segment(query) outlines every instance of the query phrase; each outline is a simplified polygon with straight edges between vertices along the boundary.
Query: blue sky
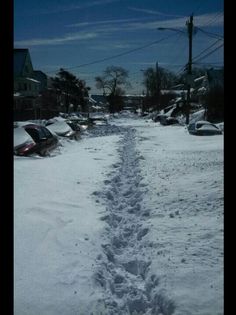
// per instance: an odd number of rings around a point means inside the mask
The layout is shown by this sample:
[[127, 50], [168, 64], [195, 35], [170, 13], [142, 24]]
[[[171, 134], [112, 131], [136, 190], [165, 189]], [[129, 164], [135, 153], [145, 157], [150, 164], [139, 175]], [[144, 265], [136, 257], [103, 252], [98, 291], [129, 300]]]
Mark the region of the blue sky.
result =
[[[44, 71], [48, 76], [53, 76], [61, 67], [67, 69], [80, 78], [85, 80], [88, 86], [92, 88], [91, 92], [97, 94], [101, 92], [95, 88], [95, 76], [101, 75], [107, 66], [121, 66], [129, 71], [129, 77], [132, 87], [127, 93], [140, 94], [144, 89], [142, 84], [143, 78], [143, 70], [149, 67], [155, 67], [157, 61], [160, 66], [180, 74], [188, 60], [188, 38], [185, 23], [193, 12], [193, 22], [197, 31], [193, 38], [193, 60], [196, 66], [219, 67], [223, 65], [223, 58], [224, 0], [218, 0], [72, 0], [14, 0], [14, 48], [29, 48], [34, 69]], [[182, 31], [158, 30], [158, 27], [171, 28]]]

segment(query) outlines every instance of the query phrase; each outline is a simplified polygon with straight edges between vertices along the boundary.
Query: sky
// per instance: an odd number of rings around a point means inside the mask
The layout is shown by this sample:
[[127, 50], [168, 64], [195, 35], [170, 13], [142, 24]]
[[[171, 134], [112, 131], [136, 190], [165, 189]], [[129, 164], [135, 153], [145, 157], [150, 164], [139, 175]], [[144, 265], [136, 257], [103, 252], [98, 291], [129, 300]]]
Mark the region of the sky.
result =
[[[163, 126], [158, 123], [154, 123], [151, 119], [120, 115], [116, 118], [109, 117], [107, 125], [89, 129], [88, 135], [83, 134], [80, 141], [71, 141], [61, 138], [61, 146], [52, 152], [51, 156], [43, 158], [36, 155], [29, 157], [14, 156], [14, 315], [42, 314], [47, 315], [102, 314], [132, 314], [135, 309], [143, 314], [158, 314], [157, 310], [158, 304], [167, 307], [172, 300], [176, 308], [174, 315], [193, 314], [199, 315], [212, 314], [223, 314], [223, 135], [209, 136], [194, 136], [189, 134], [184, 125]], [[162, 313], [172, 315], [170, 310]], [[19, 128], [15, 128], [13, 133], [17, 133]], [[107, 307], [105, 312], [103, 306], [103, 302]]]
[[[188, 60], [188, 40], [186, 22], [192, 13], [195, 30], [193, 40], [193, 66], [210, 67], [218, 67], [223, 66], [223, 60], [224, 0], [218, 0], [131, 0], [44, 0], [40, 1], [32, 0], [14, 0], [14, 48], [28, 48], [30, 53], [34, 70], [40, 70], [53, 77], [61, 67], [71, 72], [81, 79], [85, 80], [87, 85], [91, 87], [91, 94], [102, 94], [95, 86], [95, 76], [102, 75], [107, 66], [120, 66], [129, 71], [129, 79], [131, 86], [127, 92], [131, 94], [140, 94], [144, 91], [143, 80], [143, 71], [149, 67], [163, 67], [178, 74], [182, 72]], [[158, 30], [159, 27], [170, 28], [175, 30]]]

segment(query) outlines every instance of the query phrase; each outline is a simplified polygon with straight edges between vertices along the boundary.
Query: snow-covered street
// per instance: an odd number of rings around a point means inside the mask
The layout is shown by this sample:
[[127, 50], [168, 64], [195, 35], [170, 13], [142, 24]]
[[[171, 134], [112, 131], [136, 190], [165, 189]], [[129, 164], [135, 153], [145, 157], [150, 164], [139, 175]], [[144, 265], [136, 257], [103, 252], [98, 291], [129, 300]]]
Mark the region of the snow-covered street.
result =
[[61, 147], [49, 157], [14, 157], [14, 315], [126, 315], [130, 314], [197, 315], [223, 315], [223, 136], [191, 136], [183, 126], [162, 126], [158, 123], [135, 116], [121, 116], [117, 118], [111, 118], [107, 126], [98, 126], [79, 141], [63, 141]]

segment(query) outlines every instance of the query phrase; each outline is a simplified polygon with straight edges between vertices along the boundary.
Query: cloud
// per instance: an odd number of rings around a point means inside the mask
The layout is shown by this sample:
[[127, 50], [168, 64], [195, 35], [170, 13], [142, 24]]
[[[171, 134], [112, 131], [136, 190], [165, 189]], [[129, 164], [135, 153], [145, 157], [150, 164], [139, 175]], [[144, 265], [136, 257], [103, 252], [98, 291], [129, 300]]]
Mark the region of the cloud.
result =
[[[98, 25], [117, 24], [130, 22], [135, 21], [140, 21], [140, 17], [139, 19], [135, 18], [136, 19], [126, 19], [108, 20], [95, 21], [89, 22], [81, 22], [73, 24], [67, 25], [65, 26], [68, 27], [85, 27], [89, 26]], [[146, 18], [145, 19], [146, 21]]]
[[[80, 27], [87, 26], [85, 27], [92, 26], [90, 27], [96, 26], [95, 32], [100, 33], [104, 32], [108, 33], [120, 31], [133, 31], [140, 30], [155, 29], [159, 27], [178, 28], [186, 28], [186, 22], [189, 17], [177, 17], [179, 18], [153, 21], [147, 21], [145, 17], [146, 22], [140, 19], [131, 19], [109, 20], [104, 20], [93, 22], [79, 23], [67, 25], [67, 27]], [[204, 26], [211, 21], [210, 26], [223, 26], [223, 15], [215, 19], [217, 13], [206, 14], [202, 15], [194, 16], [194, 25], [200, 27]], [[113, 26], [112, 24], [118, 24]]]
[[[152, 22], [142, 23], [133, 23], [129, 25], [129, 29], [135, 30], [148, 29], [155, 29], [159, 27], [178, 28], [185, 28], [186, 20], [187, 22], [187, 17], [183, 17], [181, 18], [171, 19]], [[205, 26], [211, 19], [211, 26], [223, 26], [223, 15], [218, 18], [218, 19], [213, 20], [214, 17], [215, 19], [215, 13], [209, 13], [211, 14], [207, 14], [196, 16], [194, 16], [193, 20], [193, 24], [196, 26], [200, 27]]]
[[[107, 35], [117, 32], [133, 32], [143, 30], [155, 30], [160, 27], [167, 28], [175, 28], [177, 29], [182, 28], [182, 30], [186, 30], [186, 24], [187, 18], [178, 18], [172, 19], [158, 21], [146, 22], [132, 22], [133, 20], [127, 19], [100, 21], [90, 23], [88, 24], [95, 27], [91, 28], [89, 32], [81, 32], [77, 33], [67, 34], [63, 36], [54, 38], [41, 38], [31, 39], [25, 40], [15, 41], [15, 46], [30, 46], [53, 45], [58, 45], [73, 41], [86, 40], [96, 38]], [[203, 27], [210, 23], [211, 26], [223, 26], [223, 15], [215, 19], [217, 13], [211, 13], [209, 14], [194, 16], [193, 24], [197, 27]], [[119, 25], [111, 25], [116, 23]], [[120, 47], [112, 47], [115, 48], [122, 48]], [[106, 0], [111, 1], [113, 0]]]
[[35, 39], [23, 40], [19, 41], [15, 41], [14, 44], [16, 46], [33, 46], [50, 45], [54, 45], [63, 44], [67, 42], [74, 41], [91, 39], [97, 37], [97, 34], [95, 33], [75, 33], [73, 34], [68, 34], [64, 36], [55, 38], [49, 38], [41, 39], [39, 38]]
[[70, 11], [77, 10], [85, 9], [90, 7], [106, 5], [112, 3], [119, 1], [120, 0], [98, 0], [96, 1], [90, 1], [86, 3], [77, 5], [71, 5], [63, 6], [59, 6], [53, 9], [41, 10], [43, 11], [37, 13], [41, 14], [49, 14], [62, 12], [66, 12]]
[[130, 10], [140, 12], [149, 14], [154, 15], [168, 16], [177, 17], [184, 17], [180, 15], [175, 15], [163, 13], [163, 12], [151, 10], [145, 9], [143, 9], [132, 7], [127, 8], [130, 9]]
[[107, 42], [103, 41], [105, 42], [99, 42], [99, 44], [98, 45], [90, 46], [89, 49], [95, 50], [106, 51], [114, 49], [116, 50], [119, 49], [127, 49], [134, 48], [134, 46], [129, 43], [125, 43], [111, 42], [112, 41]]

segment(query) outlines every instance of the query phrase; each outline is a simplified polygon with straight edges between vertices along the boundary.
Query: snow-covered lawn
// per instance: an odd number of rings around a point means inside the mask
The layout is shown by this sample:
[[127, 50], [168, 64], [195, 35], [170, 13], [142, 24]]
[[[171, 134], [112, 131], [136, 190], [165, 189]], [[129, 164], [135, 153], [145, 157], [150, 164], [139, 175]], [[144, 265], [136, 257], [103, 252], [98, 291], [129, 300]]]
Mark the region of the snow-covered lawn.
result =
[[199, 137], [190, 135], [183, 126], [161, 126], [157, 123], [139, 118], [131, 118], [127, 117], [110, 119], [109, 126], [99, 126], [90, 132], [93, 136], [98, 132], [99, 137], [85, 137], [80, 141], [64, 141], [63, 146], [50, 157], [15, 157], [14, 162], [14, 296], [15, 315], [90, 315], [155, 314], [198, 315], [223, 314], [223, 135]]

